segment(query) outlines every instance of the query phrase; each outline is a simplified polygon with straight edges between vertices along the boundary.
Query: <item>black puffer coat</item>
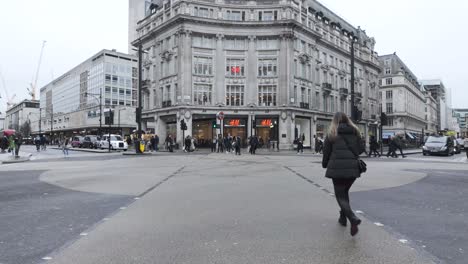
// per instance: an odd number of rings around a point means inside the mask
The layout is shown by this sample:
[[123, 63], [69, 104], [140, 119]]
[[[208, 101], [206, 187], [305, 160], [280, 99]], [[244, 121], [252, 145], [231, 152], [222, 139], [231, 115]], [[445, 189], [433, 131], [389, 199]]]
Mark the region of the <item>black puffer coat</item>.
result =
[[[360, 177], [358, 166], [358, 157], [353, 153], [359, 154], [363, 153], [365, 149], [365, 144], [356, 130], [346, 124], [340, 124], [338, 131], [338, 136], [333, 141], [327, 137], [324, 143], [322, 166], [327, 169], [325, 177], [329, 178], [338, 179], [348, 179]], [[353, 150], [353, 152], [351, 152], [343, 138], [346, 138], [349, 145]]]

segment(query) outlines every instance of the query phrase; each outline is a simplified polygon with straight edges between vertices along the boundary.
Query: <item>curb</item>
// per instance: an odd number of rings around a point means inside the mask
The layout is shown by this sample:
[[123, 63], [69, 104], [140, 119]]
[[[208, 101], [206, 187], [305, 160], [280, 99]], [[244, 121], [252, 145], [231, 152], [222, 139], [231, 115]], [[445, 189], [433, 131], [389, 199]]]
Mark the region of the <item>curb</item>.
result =
[[29, 154], [26, 159], [26, 157], [20, 157], [10, 160], [1, 161], [0, 164], [10, 164], [21, 163], [25, 162], [30, 161], [30, 159], [32, 155], [33, 154]]

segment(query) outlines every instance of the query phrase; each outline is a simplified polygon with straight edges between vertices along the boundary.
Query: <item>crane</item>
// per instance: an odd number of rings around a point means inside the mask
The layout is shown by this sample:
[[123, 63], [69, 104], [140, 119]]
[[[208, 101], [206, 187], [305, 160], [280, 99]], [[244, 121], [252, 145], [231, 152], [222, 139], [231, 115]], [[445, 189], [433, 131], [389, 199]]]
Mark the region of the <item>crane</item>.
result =
[[39, 58], [38, 65], [36, 72], [36, 74], [33, 81], [30, 85], [31, 86], [30, 90], [28, 87], [27, 89], [32, 98], [32, 100], [36, 100], [36, 92], [38, 77], [42, 59], [43, 51], [46, 43], [45, 39], [42, 44], [42, 45]]
[[[13, 101], [16, 96], [16, 94], [15, 94], [11, 97], [9, 97], [8, 91], [5, 82], [5, 80], [0, 70], [0, 76], [2, 83], [3, 89], [6, 96], [7, 97], [6, 100], [7, 109], [8, 109], [15, 104], [14, 103]], [[0, 97], [1, 99], [1, 95]]]

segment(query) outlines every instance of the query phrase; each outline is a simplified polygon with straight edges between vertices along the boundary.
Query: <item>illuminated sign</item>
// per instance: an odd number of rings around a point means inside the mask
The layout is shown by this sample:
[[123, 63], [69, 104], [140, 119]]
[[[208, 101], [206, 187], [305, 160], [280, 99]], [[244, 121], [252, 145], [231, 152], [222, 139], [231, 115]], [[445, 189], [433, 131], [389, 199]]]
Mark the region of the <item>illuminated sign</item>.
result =
[[270, 119], [263, 119], [262, 121], [261, 119], [260, 126], [270, 127], [272, 124], [272, 120]]
[[240, 66], [235, 66], [231, 67], [231, 72], [234, 73], [240, 73]]
[[228, 126], [234, 126], [234, 127], [242, 125], [241, 124], [240, 119], [231, 119], [230, 121], [229, 119]]

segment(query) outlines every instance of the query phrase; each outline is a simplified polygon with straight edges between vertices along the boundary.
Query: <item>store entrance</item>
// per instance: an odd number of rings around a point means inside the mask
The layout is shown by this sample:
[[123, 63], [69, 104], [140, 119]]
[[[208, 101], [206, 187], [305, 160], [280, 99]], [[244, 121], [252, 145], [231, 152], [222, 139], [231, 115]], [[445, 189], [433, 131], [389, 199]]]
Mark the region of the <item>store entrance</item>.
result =
[[258, 138], [260, 148], [265, 147], [269, 147], [269, 143], [273, 143], [278, 141], [278, 133], [279, 129], [278, 122], [278, 118], [261, 118], [257, 117], [256, 121], [255, 119], [256, 125], [256, 130], [255, 132]]
[[215, 119], [206, 119], [202, 120], [194, 120], [192, 124], [192, 136], [195, 140], [196, 146], [198, 148], [210, 148], [212, 140], [215, 136], [216, 131], [212, 128], [212, 124]]
[[224, 137], [229, 135], [233, 137], [237, 137], [238, 136], [241, 138], [242, 146], [245, 147], [247, 146], [247, 119], [233, 118], [231, 119], [226, 119], [224, 120], [224, 124], [223, 133]]

